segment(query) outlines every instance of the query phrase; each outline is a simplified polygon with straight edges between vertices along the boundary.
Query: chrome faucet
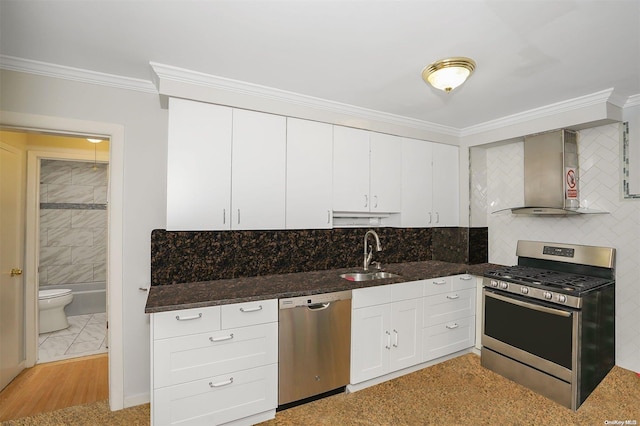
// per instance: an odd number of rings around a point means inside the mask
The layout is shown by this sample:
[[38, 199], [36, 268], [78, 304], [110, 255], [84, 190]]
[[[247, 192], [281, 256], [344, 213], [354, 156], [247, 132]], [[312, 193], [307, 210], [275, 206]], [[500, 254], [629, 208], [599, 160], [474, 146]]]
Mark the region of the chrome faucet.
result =
[[373, 247], [368, 245], [368, 239], [369, 235], [373, 235], [375, 237], [376, 247], [376, 251], [378, 252], [382, 251], [381, 243], [380, 242], [379, 237], [376, 232], [372, 230], [368, 230], [365, 234], [364, 239], [364, 259], [363, 268], [365, 271], [369, 269], [369, 266], [371, 262], [373, 254]]

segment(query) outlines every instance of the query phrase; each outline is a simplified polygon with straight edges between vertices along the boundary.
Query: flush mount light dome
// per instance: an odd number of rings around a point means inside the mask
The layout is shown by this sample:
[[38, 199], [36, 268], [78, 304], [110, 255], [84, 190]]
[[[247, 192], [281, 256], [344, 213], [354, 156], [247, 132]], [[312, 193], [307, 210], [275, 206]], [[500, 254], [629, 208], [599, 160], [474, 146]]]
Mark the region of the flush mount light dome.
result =
[[441, 59], [429, 65], [422, 70], [422, 79], [436, 88], [444, 91], [448, 93], [465, 82], [468, 77], [472, 74], [476, 66], [475, 62], [472, 59], [464, 57], [451, 57], [453, 58]]
[[100, 143], [104, 140], [101, 139], [93, 138], [87, 138], [87, 141], [95, 144]]

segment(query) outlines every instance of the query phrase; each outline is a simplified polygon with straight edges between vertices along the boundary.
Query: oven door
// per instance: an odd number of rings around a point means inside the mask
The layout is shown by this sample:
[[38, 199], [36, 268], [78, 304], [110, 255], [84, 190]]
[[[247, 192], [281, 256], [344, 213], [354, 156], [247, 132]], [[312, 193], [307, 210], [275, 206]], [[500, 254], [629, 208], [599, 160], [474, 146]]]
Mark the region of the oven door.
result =
[[483, 292], [483, 320], [482, 345], [498, 353], [552, 375], [568, 383], [573, 381], [572, 371], [576, 372], [577, 354], [577, 326], [581, 312], [565, 307], [559, 307], [546, 303], [491, 289], [484, 287]]

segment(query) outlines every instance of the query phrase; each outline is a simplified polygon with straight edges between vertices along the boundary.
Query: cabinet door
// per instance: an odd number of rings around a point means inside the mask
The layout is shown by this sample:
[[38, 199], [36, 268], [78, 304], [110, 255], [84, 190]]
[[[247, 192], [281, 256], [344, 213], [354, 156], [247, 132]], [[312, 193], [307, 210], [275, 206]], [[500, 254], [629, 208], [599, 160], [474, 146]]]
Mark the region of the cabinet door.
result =
[[232, 112], [231, 108], [180, 99], [169, 98], [168, 152], [167, 175], [167, 230], [224, 230], [229, 228], [231, 177]]
[[332, 173], [333, 127], [328, 124], [291, 118], [287, 118], [286, 215], [286, 229], [319, 229], [332, 227]]
[[286, 131], [286, 117], [244, 110], [234, 109], [233, 114], [232, 188], [232, 228], [254, 230], [285, 229]]
[[351, 383], [355, 384], [389, 373], [389, 353], [391, 349], [392, 340], [390, 331], [391, 305], [386, 304], [367, 307], [353, 310], [352, 317], [351, 370]]
[[402, 142], [402, 194], [401, 227], [431, 227], [434, 220], [432, 209], [432, 143], [424, 141], [404, 138]]
[[458, 226], [459, 222], [459, 176], [458, 147], [441, 144], [433, 144], [433, 199], [434, 221], [433, 226], [439, 227], [452, 226]]
[[333, 210], [347, 212], [369, 212], [370, 201], [369, 196], [369, 132], [362, 130], [338, 126], [334, 126], [333, 159]]
[[392, 327], [391, 331], [392, 345], [390, 363], [390, 371], [394, 371], [415, 365], [422, 361], [422, 299], [406, 300], [392, 303]]
[[401, 200], [402, 193], [401, 189], [402, 179], [401, 166], [402, 168], [402, 140], [400, 137], [372, 132], [370, 134], [370, 212], [399, 212], [401, 209], [402, 199]]

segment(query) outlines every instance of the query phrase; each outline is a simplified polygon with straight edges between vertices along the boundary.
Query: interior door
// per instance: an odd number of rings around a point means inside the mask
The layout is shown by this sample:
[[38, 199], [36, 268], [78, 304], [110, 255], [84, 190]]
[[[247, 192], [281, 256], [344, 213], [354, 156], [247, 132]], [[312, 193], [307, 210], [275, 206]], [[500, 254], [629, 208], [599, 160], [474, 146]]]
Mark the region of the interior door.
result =
[[6, 387], [24, 367], [25, 362], [24, 337], [24, 289], [22, 272], [24, 239], [22, 199], [22, 180], [23, 159], [20, 151], [10, 146], [0, 143], [0, 367], [0, 389]]

